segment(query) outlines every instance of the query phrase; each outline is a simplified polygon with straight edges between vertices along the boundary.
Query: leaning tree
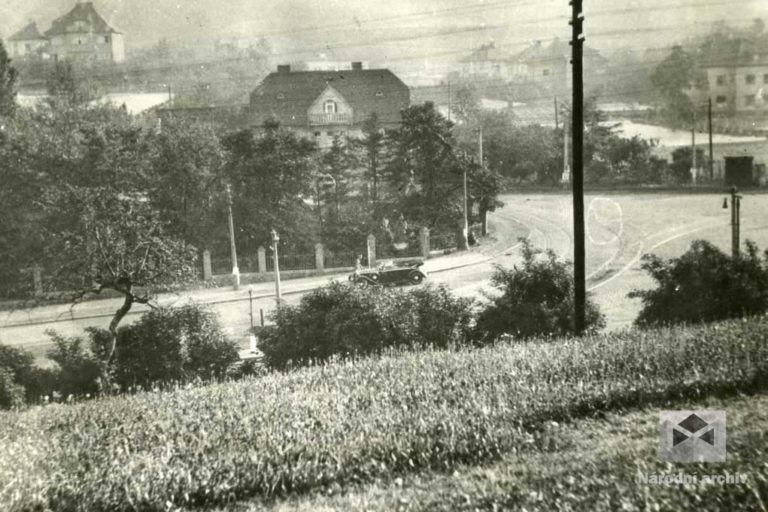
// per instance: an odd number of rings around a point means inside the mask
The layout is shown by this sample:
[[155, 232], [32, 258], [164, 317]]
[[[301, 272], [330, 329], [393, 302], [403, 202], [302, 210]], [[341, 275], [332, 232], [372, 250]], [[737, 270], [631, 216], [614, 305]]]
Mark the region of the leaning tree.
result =
[[118, 327], [135, 303], [152, 306], [151, 299], [157, 291], [195, 278], [196, 248], [167, 234], [167, 227], [144, 193], [139, 192], [127, 193], [108, 187], [78, 187], [66, 185], [48, 191], [42, 203], [46, 213], [45, 234], [47, 242], [41, 258], [45, 271], [45, 286], [78, 302], [93, 294], [101, 294], [108, 290], [122, 296], [122, 304], [115, 312], [109, 324], [109, 342], [102, 354], [102, 378], [108, 381], [108, 367], [116, 348]]

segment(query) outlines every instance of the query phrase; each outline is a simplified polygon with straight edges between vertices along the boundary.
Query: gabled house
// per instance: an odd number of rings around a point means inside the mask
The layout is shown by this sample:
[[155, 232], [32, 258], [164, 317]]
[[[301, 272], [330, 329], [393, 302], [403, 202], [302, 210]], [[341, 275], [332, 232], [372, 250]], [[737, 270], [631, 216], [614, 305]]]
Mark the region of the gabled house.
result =
[[[512, 72], [515, 79], [533, 82], [556, 87], [563, 84], [571, 83], [571, 67], [570, 62], [572, 54], [572, 48], [568, 42], [556, 38], [549, 44], [544, 44], [540, 41], [535, 42], [514, 57], [511, 61]], [[605, 73], [607, 60], [594, 49], [584, 46], [583, 51], [583, 64], [585, 72], [590, 75], [600, 75]]]
[[52, 22], [51, 27], [45, 34], [49, 41], [49, 47], [48, 51], [54, 60], [71, 60], [83, 62], [121, 62], [125, 59], [123, 34], [117, 31], [106, 22], [96, 10], [92, 2], [78, 1], [72, 10]]
[[512, 75], [509, 55], [495, 47], [495, 43], [491, 42], [476, 49], [469, 55], [460, 60], [461, 68], [461, 74], [466, 77], [479, 77], [477, 76], [500, 78], [504, 80], [510, 80]]
[[362, 63], [352, 63], [352, 69], [335, 71], [291, 71], [290, 66], [278, 66], [278, 70], [268, 75], [251, 94], [248, 117], [250, 126], [259, 127], [271, 119], [278, 121], [281, 125], [314, 138], [321, 147], [329, 147], [335, 137], [358, 137], [362, 135], [362, 125], [371, 114], [375, 113], [382, 128], [397, 128], [401, 122], [400, 111], [410, 105], [410, 89], [395, 75], [387, 69], [363, 69]]
[[39, 31], [35, 22], [31, 22], [19, 31], [8, 38], [8, 49], [9, 55], [13, 58], [21, 58], [38, 56], [41, 57], [47, 57], [46, 49], [49, 41]]
[[702, 66], [707, 74], [709, 91], [715, 111], [727, 114], [744, 113], [751, 113], [765, 115], [768, 111], [768, 52], [736, 55], [728, 59], [712, 60]]

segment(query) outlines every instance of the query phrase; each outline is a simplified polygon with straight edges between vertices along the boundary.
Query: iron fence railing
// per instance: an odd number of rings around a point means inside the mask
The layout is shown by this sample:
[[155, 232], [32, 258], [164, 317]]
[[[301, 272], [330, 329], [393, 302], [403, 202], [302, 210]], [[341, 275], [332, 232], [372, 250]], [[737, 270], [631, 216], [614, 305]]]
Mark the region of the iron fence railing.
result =
[[[300, 254], [279, 254], [279, 265], [281, 271], [288, 270], [312, 270], [316, 269], [316, 262], [314, 253], [310, 254]], [[274, 254], [266, 254], [266, 263], [267, 271], [270, 272], [274, 271]]]

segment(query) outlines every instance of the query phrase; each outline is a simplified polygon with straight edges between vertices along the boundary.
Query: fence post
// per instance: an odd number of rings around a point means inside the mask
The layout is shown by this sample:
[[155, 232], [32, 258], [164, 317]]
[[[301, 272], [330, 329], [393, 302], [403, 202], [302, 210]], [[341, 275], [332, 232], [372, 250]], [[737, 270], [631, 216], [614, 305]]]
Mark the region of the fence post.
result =
[[369, 234], [367, 238], [367, 250], [368, 268], [376, 266], [376, 239], [373, 234]]
[[266, 251], [264, 247], [260, 246], [257, 250], [258, 273], [265, 274], [267, 270], [266, 259]]
[[324, 248], [322, 243], [315, 243], [315, 262], [316, 270], [320, 270], [320, 271], [324, 270]]
[[207, 249], [203, 251], [203, 280], [208, 281], [212, 279], [212, 273], [211, 254]]
[[420, 229], [419, 238], [419, 242], [421, 253], [423, 258], [428, 259], [430, 251], [429, 228], [424, 226]]
[[34, 295], [39, 296], [43, 294], [42, 275], [42, 271], [41, 266], [37, 265], [33, 267], [33, 277]]

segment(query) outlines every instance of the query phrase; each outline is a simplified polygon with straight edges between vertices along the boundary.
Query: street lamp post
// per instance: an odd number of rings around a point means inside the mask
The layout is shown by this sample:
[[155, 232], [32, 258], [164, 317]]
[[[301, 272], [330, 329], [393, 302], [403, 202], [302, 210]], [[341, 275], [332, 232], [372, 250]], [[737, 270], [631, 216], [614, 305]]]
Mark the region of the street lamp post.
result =
[[[740, 201], [742, 196], [738, 194], [737, 188], [733, 186], [730, 191], [731, 195], [731, 224], [732, 246], [732, 257], [735, 258], [739, 255], [740, 237]], [[726, 197], [723, 204], [724, 209], [728, 209], [728, 201]]]
[[279, 265], [278, 244], [279, 240], [279, 236], [275, 229], [271, 231], [273, 246], [273, 250], [275, 281], [276, 305], [280, 308], [281, 298], [280, 276]]
[[234, 289], [238, 291], [240, 284], [240, 277], [237, 259], [233, 218], [232, 211], [232, 203], [231, 186], [227, 184], [228, 216], [228, 220], [230, 240], [232, 267], [232, 272], [234, 283]]

